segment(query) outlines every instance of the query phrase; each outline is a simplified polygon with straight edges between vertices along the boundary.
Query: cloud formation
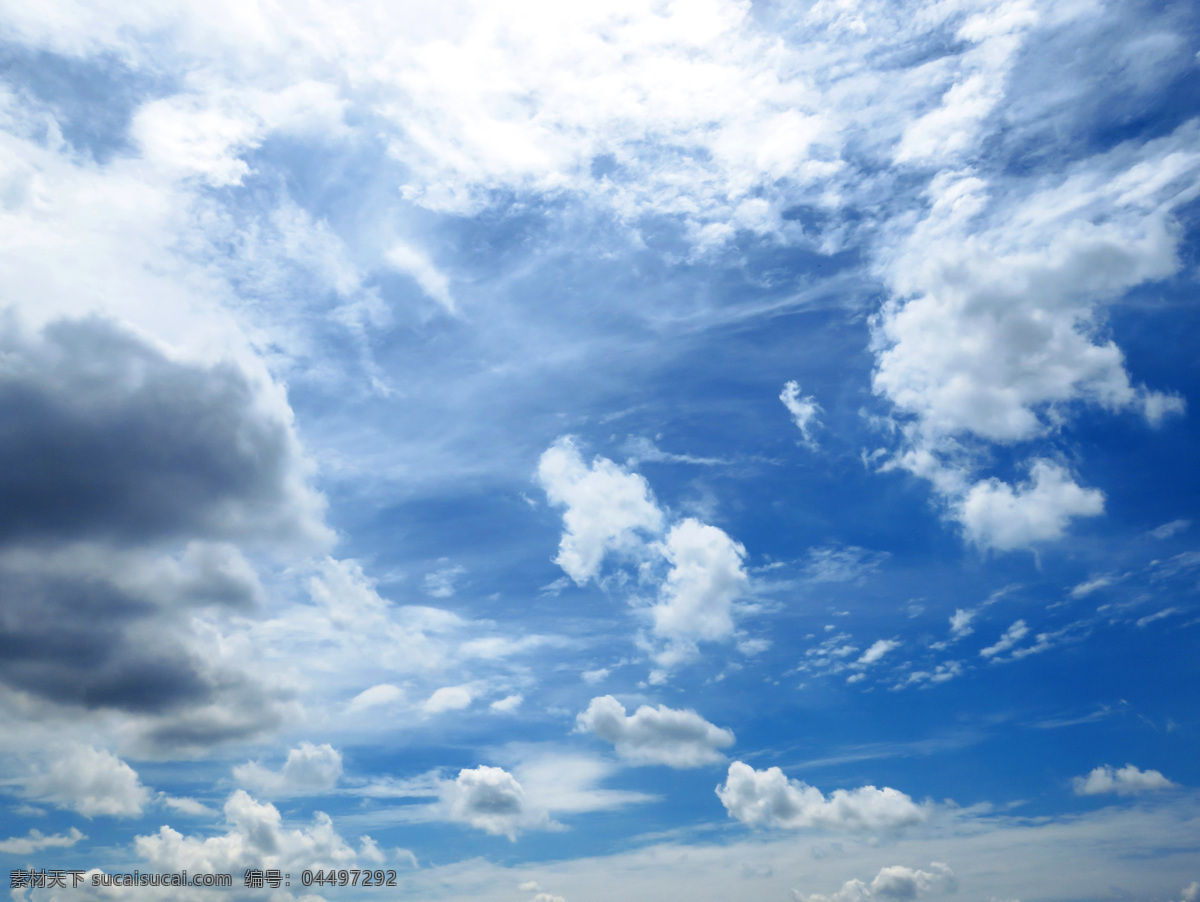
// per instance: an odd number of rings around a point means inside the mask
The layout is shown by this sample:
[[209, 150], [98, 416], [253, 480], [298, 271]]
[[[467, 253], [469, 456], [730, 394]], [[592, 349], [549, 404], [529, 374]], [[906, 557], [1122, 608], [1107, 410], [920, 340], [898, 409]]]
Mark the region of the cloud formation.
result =
[[1084, 777], [1073, 777], [1072, 784], [1075, 794], [1084, 796], [1106, 794], [1115, 794], [1124, 796], [1141, 794], [1174, 788], [1178, 785], [1169, 780], [1158, 770], [1141, 770], [1130, 763], [1120, 768], [1104, 765], [1097, 767]]
[[31, 798], [75, 811], [89, 818], [96, 816], [138, 817], [150, 800], [150, 791], [141, 783], [135, 770], [111, 752], [86, 745], [76, 744], [48, 755], [43, 762], [35, 764], [25, 783], [26, 794]]
[[957, 882], [951, 869], [944, 863], [934, 862], [929, 865], [929, 870], [915, 869], [899, 865], [885, 867], [868, 883], [858, 879], [851, 879], [832, 895], [807, 894], [792, 890], [796, 902], [875, 902], [879, 900], [914, 900], [922, 898], [933, 892], [948, 893], [957, 890]]
[[760, 771], [736, 760], [730, 765], [725, 783], [717, 787], [716, 792], [730, 816], [753, 828], [812, 829], [835, 831], [887, 831], [914, 825], [927, 819], [928, 809], [913, 802], [909, 796], [889, 787], [864, 786], [853, 790], [837, 789], [828, 798], [818, 789], [800, 781], [789, 779], [777, 766]]
[[295, 748], [291, 749], [281, 770], [273, 771], [257, 762], [248, 762], [234, 768], [233, 775], [240, 785], [257, 794], [272, 797], [287, 797], [317, 795], [327, 792], [335, 787], [342, 773], [342, 755], [328, 743], [317, 746], [308, 742], [302, 742]]
[[558, 439], [540, 458], [537, 476], [551, 503], [566, 508], [563, 515], [564, 531], [555, 562], [579, 585], [598, 575], [603, 558], [610, 552], [632, 551], [640, 547], [646, 534], [654, 535], [662, 531], [664, 517], [653, 498], [648, 484], [640, 475], [627, 472], [606, 458], [597, 458], [589, 465], [584, 463], [570, 436]]
[[724, 757], [719, 750], [731, 746], [735, 740], [732, 731], [714, 726], [692, 710], [675, 710], [662, 705], [655, 707], [643, 704], [631, 715], [627, 715], [624, 706], [615, 698], [608, 695], [592, 699], [587, 709], [576, 717], [576, 730], [590, 732], [612, 744], [620, 757], [636, 764], [662, 764], [677, 768], [692, 768], [723, 761]]
[[532, 806], [527, 800], [525, 790], [513, 775], [501, 768], [484, 765], [473, 769], [462, 769], [454, 781], [443, 781], [439, 791], [442, 815], [448, 820], [467, 824], [490, 834], [504, 836], [514, 841], [518, 833], [528, 829], [549, 829], [553, 824], [546, 811]]

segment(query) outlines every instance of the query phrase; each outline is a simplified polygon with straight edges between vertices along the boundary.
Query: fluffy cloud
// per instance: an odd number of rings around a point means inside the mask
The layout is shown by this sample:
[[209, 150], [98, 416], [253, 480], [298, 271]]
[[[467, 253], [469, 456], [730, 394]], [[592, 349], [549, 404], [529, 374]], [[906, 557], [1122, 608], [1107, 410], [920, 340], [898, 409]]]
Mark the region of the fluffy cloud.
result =
[[48, 848], [69, 848], [87, 837], [73, 826], [66, 834], [45, 835], [35, 829], [31, 829], [28, 835], [24, 837], [15, 837], [0, 841], [0, 854], [7, 854], [17, 856], [27, 856]]
[[970, 609], [962, 609], [960, 608], [955, 610], [954, 614], [949, 618], [950, 626], [951, 638], [955, 640], [966, 637], [974, 632], [974, 628], [969, 626], [976, 615], [977, 611]]
[[640, 547], [643, 541], [638, 534], [658, 534], [663, 528], [663, 514], [654, 501], [647, 483], [640, 475], [627, 472], [609, 460], [599, 457], [589, 465], [585, 464], [571, 439], [564, 436], [549, 448], [540, 459], [537, 476], [551, 503], [566, 508], [563, 515], [564, 529], [556, 562], [578, 585], [597, 575], [605, 555], [614, 551], [629, 551]]
[[493, 835], [501, 835], [513, 840], [524, 829], [545, 829], [553, 824], [546, 811], [530, 806], [522, 786], [512, 774], [499, 767], [481, 766], [473, 769], [462, 769], [454, 781], [443, 781], [440, 789], [441, 813], [447, 820], [464, 823]]
[[928, 871], [897, 865], [882, 868], [869, 884], [857, 879], [849, 880], [833, 895], [809, 894], [793, 891], [796, 902], [875, 902], [879, 900], [913, 900], [921, 898], [932, 892], [954, 892], [957, 888], [957, 883], [950, 868], [942, 862], [932, 862]]
[[675, 710], [662, 705], [653, 708], [643, 704], [631, 715], [627, 715], [624, 706], [611, 695], [593, 698], [587, 709], [579, 714], [576, 720], [577, 730], [590, 732], [613, 744], [619, 756], [634, 763], [659, 764], [680, 768], [695, 767], [722, 761], [724, 757], [718, 750], [733, 745], [734, 737], [732, 731], [714, 726], [692, 710]]
[[1084, 489], [1077, 485], [1064, 468], [1050, 461], [1038, 460], [1031, 465], [1029, 482], [1014, 487], [995, 478], [978, 482], [970, 488], [956, 508], [968, 538], [979, 547], [1010, 550], [1061, 537], [1070, 521], [1075, 518], [1100, 515], [1104, 509], [1104, 494], [1097, 489]]
[[162, 871], [219, 872], [239, 873], [250, 867], [286, 869], [344, 867], [353, 867], [360, 856], [371, 861], [376, 860], [374, 842], [363, 836], [361, 850], [357, 852], [336, 832], [328, 815], [317, 811], [310, 826], [291, 830], [284, 826], [279, 811], [271, 804], [258, 802], [243, 790], [236, 790], [224, 804], [225, 832], [214, 837], [186, 836], [168, 826], [162, 826], [157, 833], [135, 837], [135, 850], [146, 862]]
[[734, 602], [747, 590], [748, 578], [743, 563], [745, 549], [719, 528], [688, 518], [671, 529], [662, 546], [662, 552], [671, 565], [657, 603], [651, 608], [655, 632], [664, 638], [686, 640], [719, 640], [728, 638], [734, 631], [732, 611]]
[[1115, 342], [1101, 338], [1101, 303], [1140, 283], [1172, 275], [1179, 267], [1173, 211], [1200, 191], [1200, 155], [1193, 150], [1193, 124], [1140, 148], [1127, 146], [1075, 163], [1054, 181], [993, 183], [970, 171], [945, 171], [930, 182], [927, 214], [886, 255], [882, 265], [896, 294], [875, 321], [875, 391], [892, 403], [905, 441], [893, 464], [930, 480], [970, 539], [983, 548], [1009, 550], [1059, 538], [1072, 519], [1101, 514], [1103, 493], [1081, 487], [1062, 466], [1041, 458], [1029, 459], [1030, 483], [1015, 487], [994, 478], [979, 480], [975, 474], [987, 443], [1014, 445], [1053, 436], [1080, 406], [1141, 412], [1152, 425], [1183, 409], [1182, 399], [1133, 385]]
[[36, 764], [26, 783], [26, 792], [30, 797], [74, 810], [87, 817], [102, 815], [125, 817], [139, 816], [150, 798], [150, 791], [140, 783], [137, 773], [126, 763], [110, 752], [85, 745], [73, 745], [49, 756], [45, 763]]
[[1085, 777], [1074, 777], [1072, 783], [1075, 795], [1096, 795], [1103, 794], [1134, 795], [1172, 788], [1178, 786], [1156, 770], [1141, 770], [1130, 763], [1120, 769], [1105, 765], [1095, 768]]
[[784, 404], [802, 435], [804, 444], [811, 448], [816, 449], [816, 443], [812, 436], [812, 430], [819, 422], [816, 417], [821, 412], [821, 407], [812, 396], [801, 397], [799, 383], [793, 380], [786, 383], [780, 395], [780, 401]]
[[256, 762], [251, 762], [235, 767], [233, 771], [234, 778], [244, 787], [261, 795], [284, 797], [322, 794], [334, 788], [342, 772], [342, 758], [340, 753], [327, 743], [318, 746], [303, 741], [298, 747], [291, 749], [281, 770], [273, 771]]
[[1180, 902], [1197, 902], [1200, 898], [1200, 882], [1194, 881], [1181, 891], [1181, 897]]
[[909, 796], [889, 787], [864, 786], [853, 790], [835, 790], [828, 798], [819, 790], [805, 783], [787, 778], [777, 766], [759, 771], [739, 760], [730, 765], [725, 783], [717, 787], [716, 792], [730, 816], [751, 827], [795, 829], [817, 829], [835, 831], [892, 830], [920, 823], [928, 817], [928, 809], [913, 802]]
[[437, 689], [422, 705], [422, 710], [428, 714], [439, 714], [447, 711], [462, 710], [470, 706], [473, 699], [473, 694], [469, 686], [452, 686]]

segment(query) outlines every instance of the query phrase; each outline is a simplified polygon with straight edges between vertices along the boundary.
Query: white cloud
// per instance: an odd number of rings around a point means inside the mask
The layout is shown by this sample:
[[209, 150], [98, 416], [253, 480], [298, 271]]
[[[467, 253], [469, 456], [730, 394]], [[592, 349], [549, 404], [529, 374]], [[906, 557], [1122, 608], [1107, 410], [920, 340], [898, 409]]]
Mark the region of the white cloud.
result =
[[1012, 648], [1029, 633], [1029, 629], [1024, 620], [1018, 620], [1009, 627], [996, 643], [981, 650], [979, 655], [989, 658], [994, 657]]
[[654, 501], [647, 483], [640, 475], [627, 472], [609, 460], [597, 457], [590, 465], [585, 465], [572, 440], [566, 436], [556, 441], [540, 458], [537, 477], [551, 503], [566, 508], [563, 515], [564, 529], [556, 562], [580, 586], [598, 574], [603, 558], [610, 552], [630, 552], [644, 544], [638, 533], [657, 534], [663, 529], [663, 514]]
[[46, 835], [35, 829], [31, 829], [26, 837], [14, 837], [0, 841], [0, 854], [7, 854], [15, 856], [26, 856], [48, 848], [68, 848], [88, 837], [72, 826], [66, 834], [58, 834]]
[[954, 614], [949, 618], [951, 635], [952, 639], [956, 640], [972, 634], [975, 630], [969, 625], [978, 612], [972, 609], [962, 609], [960, 608], [955, 610]]
[[716, 727], [692, 710], [675, 710], [662, 705], [653, 708], [643, 704], [631, 715], [627, 715], [624, 707], [615, 697], [606, 695], [592, 699], [587, 709], [576, 717], [576, 730], [590, 732], [613, 744], [617, 753], [622, 758], [638, 764], [662, 764], [678, 768], [696, 767], [721, 761], [725, 758], [718, 750], [732, 745], [735, 739], [731, 730]]
[[307, 742], [302, 742], [295, 748], [291, 749], [281, 770], [277, 772], [269, 769], [256, 762], [248, 762], [233, 769], [234, 778], [244, 787], [263, 795], [283, 797], [317, 795], [330, 791], [335, 787], [342, 773], [342, 758], [340, 753], [329, 744], [317, 746]]
[[948, 893], [957, 890], [957, 882], [951, 869], [943, 863], [933, 861], [928, 870], [914, 869], [899, 865], [882, 868], [869, 884], [857, 879], [848, 880], [840, 890], [831, 895], [809, 894], [793, 891], [796, 902], [876, 902], [880, 900], [915, 900], [934, 892]]
[[1077, 599], [1085, 597], [1096, 591], [1107, 587], [1115, 582], [1116, 578], [1111, 575], [1101, 575], [1075, 585], [1071, 590], [1070, 594], [1073, 599]]
[[447, 276], [435, 266], [426, 253], [414, 246], [398, 240], [385, 255], [388, 264], [397, 270], [411, 277], [429, 297], [438, 303], [450, 314], [457, 314], [456, 303], [451, 292]]
[[902, 644], [897, 640], [887, 640], [881, 639], [872, 644], [856, 661], [854, 665], [863, 666], [868, 666], [877, 662], [885, 655]]
[[1075, 795], [1093, 795], [1114, 793], [1120, 795], [1132, 795], [1172, 788], [1178, 786], [1156, 770], [1141, 770], [1130, 763], [1120, 769], [1105, 765], [1095, 768], [1085, 777], [1074, 777], [1072, 783]]
[[401, 687], [386, 683], [373, 686], [361, 692], [352, 699], [348, 706], [348, 711], [357, 712], [380, 706], [391, 705], [403, 701], [405, 697], [405, 692]]
[[662, 553], [671, 565], [657, 603], [651, 608], [655, 632], [664, 638], [682, 640], [719, 640], [728, 638], [734, 633], [733, 604], [746, 590], [749, 580], [742, 563], [746, 550], [719, 528], [688, 518], [672, 528], [661, 546]]
[[611, 671], [607, 668], [598, 668], [593, 670], [583, 671], [581, 677], [585, 683], [594, 685], [604, 681], [610, 675]]
[[473, 700], [473, 694], [470, 686], [452, 686], [437, 689], [422, 705], [422, 710], [427, 714], [438, 714], [448, 711], [461, 710], [469, 707]]
[[833, 831], [892, 830], [920, 823], [928, 817], [928, 809], [913, 802], [909, 796], [889, 787], [864, 786], [853, 790], [835, 790], [828, 798], [816, 788], [800, 781], [789, 779], [777, 766], [759, 771], [739, 760], [730, 764], [725, 784], [717, 786], [716, 792], [730, 816], [751, 827], [828, 830]]
[[970, 540], [980, 547], [1010, 550], [1061, 537], [1072, 518], [1098, 516], [1104, 509], [1104, 494], [1098, 490], [1081, 488], [1063, 467], [1050, 461], [1037, 460], [1030, 466], [1031, 481], [1014, 487], [994, 478], [978, 482], [971, 487], [955, 508]]
[[491, 710], [499, 712], [509, 712], [514, 711], [520, 706], [524, 699], [523, 694], [514, 693], [492, 702], [489, 706]]
[[440, 811], [447, 820], [464, 823], [493, 835], [502, 835], [514, 841], [519, 832], [526, 829], [549, 829], [553, 824], [546, 811], [533, 808], [528, 804], [524, 789], [512, 774], [501, 768], [486, 766], [470, 769], [462, 769], [455, 781], [443, 781], [440, 791]]
[[87, 817], [102, 815], [122, 817], [138, 817], [150, 799], [150, 791], [140, 783], [136, 772], [126, 763], [110, 752], [85, 745], [74, 745], [51, 755], [48, 763], [35, 765], [32, 774], [26, 782], [26, 792], [33, 798], [54, 804], [61, 808], [70, 808]]
[[1051, 437], [1083, 407], [1140, 411], [1151, 425], [1183, 409], [1183, 400], [1133, 385], [1117, 344], [1102, 337], [1100, 304], [1145, 281], [1167, 277], [1179, 268], [1173, 211], [1200, 191], [1200, 155], [1194, 151], [1193, 125], [1184, 125], [1175, 133], [1137, 148], [1131, 144], [1073, 163], [1056, 179], [988, 181], [968, 170], [945, 170], [930, 181], [926, 216], [912, 228], [899, 231], [879, 262], [895, 293], [874, 323], [875, 391], [893, 405], [903, 442], [892, 463], [928, 480], [973, 541], [982, 547], [1009, 550], [1059, 538], [1073, 518], [1098, 515], [1103, 509], [1103, 493], [1077, 485], [1062, 466], [1045, 459], [1028, 460], [1032, 482], [1016, 489], [996, 479], [977, 479], [988, 443], [1011, 445]]
[[170, 808], [192, 816], [214, 816], [215, 811], [196, 799], [189, 797], [172, 796], [165, 793], [160, 793], [159, 800]]
[[[315, 813], [311, 826], [295, 829], [284, 828], [279, 811], [271, 804], [258, 802], [243, 790], [236, 790], [224, 804], [225, 832], [215, 836], [186, 836], [165, 824], [154, 834], [137, 836], [133, 844], [142, 858], [161, 871], [218, 872], [239, 873], [250, 867], [287, 869], [291, 868], [352, 867], [360, 856], [334, 829], [331, 819], [322, 812]], [[364, 836], [364, 851], [369, 851], [373, 844]]]
[[786, 383], [779, 397], [781, 401], [790, 413], [795, 424], [799, 429], [803, 437], [803, 443], [814, 450], [818, 446], [812, 435], [812, 428], [820, 424], [816, 417], [822, 409], [812, 396], [800, 397], [800, 385], [794, 380]]

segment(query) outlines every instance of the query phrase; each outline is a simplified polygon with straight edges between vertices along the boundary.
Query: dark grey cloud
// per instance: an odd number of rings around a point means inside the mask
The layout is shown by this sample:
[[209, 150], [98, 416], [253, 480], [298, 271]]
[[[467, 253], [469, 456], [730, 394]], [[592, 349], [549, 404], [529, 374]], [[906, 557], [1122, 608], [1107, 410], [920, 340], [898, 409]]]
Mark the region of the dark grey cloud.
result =
[[318, 501], [303, 485], [295, 440], [286, 421], [263, 411], [259, 392], [240, 368], [230, 362], [208, 366], [172, 360], [156, 348], [105, 319], [56, 321], [31, 340], [10, 322], [0, 332], [0, 543], [90, 539], [124, 544], [198, 538], [292, 540], [319, 536]]
[[320, 497], [305, 485], [300, 451], [284, 411], [264, 400], [260, 387], [235, 363], [201, 364], [177, 360], [111, 321], [99, 318], [59, 321], [30, 337], [11, 318], [0, 324], [0, 649], [0, 684], [57, 707], [117, 710], [140, 718], [150, 745], [198, 747], [276, 727], [287, 695], [240, 670], [247, 662], [219, 661], [192, 618], [200, 612], [252, 608], [261, 592], [256, 573], [238, 547], [312, 549], [323, 538]]

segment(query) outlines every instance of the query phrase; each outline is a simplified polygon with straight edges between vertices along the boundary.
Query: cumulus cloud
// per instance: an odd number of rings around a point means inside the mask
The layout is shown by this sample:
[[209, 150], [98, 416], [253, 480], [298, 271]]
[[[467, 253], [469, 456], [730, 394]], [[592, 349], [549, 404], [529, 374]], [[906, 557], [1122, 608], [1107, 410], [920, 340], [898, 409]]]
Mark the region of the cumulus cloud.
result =
[[979, 547], [1010, 550], [1061, 537], [1071, 519], [1100, 515], [1104, 509], [1104, 496], [1100, 490], [1080, 488], [1063, 466], [1044, 460], [1037, 460], [1031, 465], [1029, 481], [1014, 487], [995, 478], [978, 482], [969, 489], [956, 508], [968, 538]]
[[362, 851], [356, 851], [336, 832], [328, 815], [317, 811], [308, 827], [290, 828], [284, 826], [281, 815], [274, 805], [257, 801], [242, 789], [230, 795], [224, 806], [225, 832], [214, 836], [187, 836], [165, 824], [157, 833], [137, 836], [133, 846], [144, 861], [161, 871], [220, 872], [239, 873], [250, 867], [286, 869], [353, 867], [360, 857], [375, 862], [374, 843], [369, 837], [362, 837]]
[[1182, 889], [1180, 902], [1197, 902], [1200, 898], [1200, 882], [1194, 881]]
[[66, 834], [59, 834], [45, 835], [33, 828], [25, 837], [15, 837], [0, 841], [0, 854], [7, 854], [17, 856], [27, 856], [48, 848], [68, 848], [88, 837], [72, 826]]
[[585, 464], [570, 437], [564, 437], [555, 442], [540, 458], [537, 477], [551, 503], [566, 508], [563, 515], [564, 531], [555, 562], [580, 586], [598, 574], [605, 554], [633, 550], [643, 545], [641, 535], [661, 533], [664, 518], [654, 499], [644, 478], [637, 474], [627, 472], [610, 460], [597, 457], [590, 465]]
[[545, 810], [540, 810], [530, 805], [523, 787], [512, 774], [501, 768], [484, 765], [473, 769], [462, 769], [454, 781], [443, 781], [440, 788], [441, 812], [446, 819], [466, 824], [494, 835], [502, 835], [514, 841], [519, 832], [528, 829], [547, 829], [553, 824]]
[[799, 383], [793, 380], [786, 383], [779, 397], [791, 416], [793, 421], [802, 434], [804, 444], [813, 449], [818, 446], [812, 435], [813, 428], [820, 423], [816, 418], [822, 409], [812, 396], [801, 397]]
[[335, 787], [342, 772], [342, 755], [328, 743], [317, 746], [307, 742], [301, 742], [298, 747], [291, 749], [281, 770], [273, 771], [256, 762], [248, 762], [233, 769], [234, 778], [244, 787], [261, 795], [283, 797], [317, 795], [327, 792]]
[[32, 798], [73, 810], [87, 817], [101, 815], [121, 817], [138, 817], [150, 799], [150, 791], [141, 784], [135, 770], [111, 752], [80, 743], [51, 754], [46, 762], [35, 764], [25, 784], [26, 793]]
[[661, 547], [664, 556], [671, 565], [657, 602], [651, 609], [655, 632], [665, 638], [687, 640], [719, 640], [728, 638], [734, 633], [733, 604], [747, 589], [748, 577], [743, 565], [746, 550], [719, 528], [688, 518], [672, 528]]
[[957, 890], [957, 882], [951, 869], [944, 863], [934, 862], [929, 865], [929, 870], [915, 869], [899, 865], [882, 868], [870, 883], [857, 879], [849, 880], [837, 891], [831, 895], [807, 894], [794, 890], [793, 895], [797, 902], [875, 902], [879, 900], [916, 900], [933, 892], [948, 893]]
[[777, 766], [760, 771], [736, 760], [730, 765], [725, 783], [717, 787], [716, 792], [730, 816], [751, 827], [840, 831], [873, 831], [894, 830], [922, 822], [928, 817], [928, 808], [915, 804], [909, 796], [889, 787], [864, 786], [853, 790], [837, 789], [828, 798], [818, 789], [798, 780], [789, 779]]
[[617, 753], [622, 758], [639, 764], [662, 764], [678, 768], [696, 767], [723, 761], [724, 757], [718, 750], [733, 745], [734, 737], [732, 731], [714, 726], [692, 710], [675, 710], [662, 705], [655, 707], [642, 705], [631, 715], [627, 715], [624, 706], [611, 695], [592, 699], [587, 709], [576, 717], [576, 730], [592, 733], [613, 744]]
[[1169, 780], [1158, 770], [1141, 770], [1130, 763], [1120, 769], [1105, 765], [1095, 768], [1085, 777], [1076, 777], [1071, 781], [1075, 795], [1095, 795], [1106, 794], [1133, 795], [1173, 788], [1178, 785]]
[[1062, 466], [1040, 457], [1027, 458], [1031, 480], [1020, 487], [977, 475], [988, 443], [1015, 445], [1050, 437], [1082, 407], [1141, 412], [1152, 426], [1183, 409], [1182, 399], [1133, 385], [1117, 344], [1101, 335], [1102, 304], [1141, 282], [1167, 277], [1179, 268], [1173, 211], [1196, 195], [1200, 155], [1193, 150], [1192, 124], [1139, 148], [1127, 146], [1074, 163], [1055, 180], [992, 182], [969, 170], [946, 170], [930, 181], [926, 217], [894, 244], [881, 262], [895, 293], [875, 322], [875, 391], [893, 405], [903, 445], [891, 463], [929, 480], [969, 539], [981, 547], [1010, 550], [1060, 538], [1072, 520], [1103, 512], [1103, 492], [1080, 486]]
[[351, 700], [347, 707], [350, 712], [360, 712], [376, 707], [391, 705], [401, 701], [405, 698], [405, 693], [402, 688], [393, 684], [379, 684], [362, 691]]

